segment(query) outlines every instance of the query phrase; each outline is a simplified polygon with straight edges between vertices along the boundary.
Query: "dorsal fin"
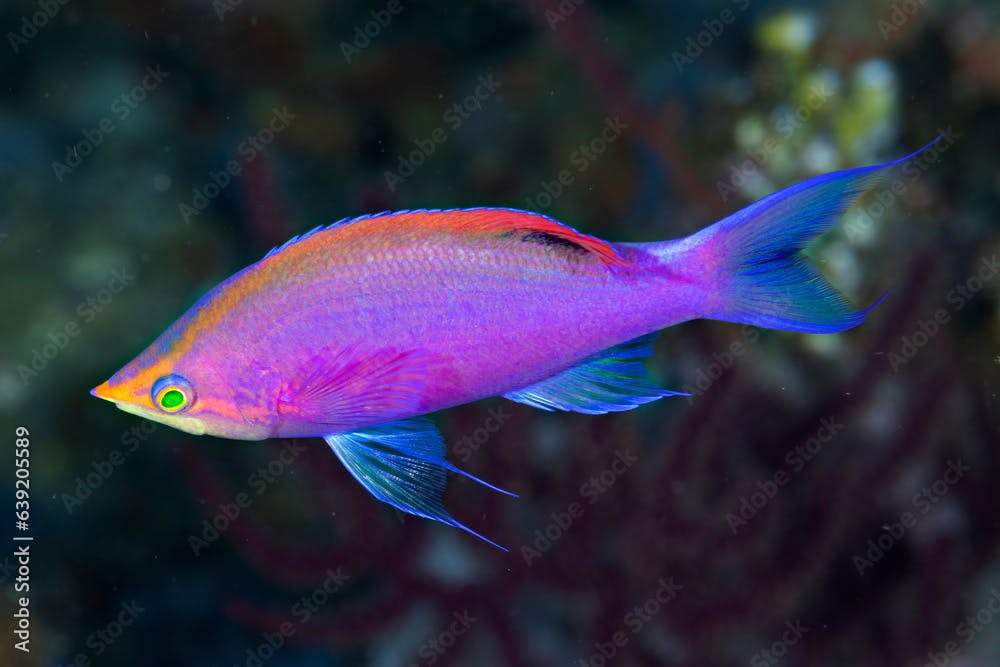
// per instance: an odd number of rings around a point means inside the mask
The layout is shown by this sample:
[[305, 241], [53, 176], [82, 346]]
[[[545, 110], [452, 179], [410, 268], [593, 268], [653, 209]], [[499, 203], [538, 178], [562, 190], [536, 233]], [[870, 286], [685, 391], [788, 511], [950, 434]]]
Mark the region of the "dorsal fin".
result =
[[608, 265], [630, 265], [609, 242], [584, 234], [573, 228], [547, 216], [522, 210], [502, 208], [478, 208], [471, 209], [441, 212], [448, 214], [458, 214], [455, 227], [462, 230], [487, 233], [502, 233], [514, 231], [523, 231], [536, 236], [526, 240], [538, 242], [545, 237], [555, 237], [596, 255]]
[[284, 243], [271, 249], [264, 257], [264, 259], [276, 254], [297, 243], [305, 240], [320, 232], [331, 230], [336, 227], [348, 225], [366, 220], [378, 218], [393, 215], [395, 213], [388, 211], [374, 214], [367, 214], [353, 218], [344, 218], [328, 225], [320, 225], [302, 234], [294, 236]]
[[283, 250], [299, 241], [303, 240], [324, 229], [324, 226], [320, 225], [305, 233], [294, 236], [284, 243], [271, 249], [264, 257], [264, 259], [281, 252]]
[[583, 233], [545, 215], [516, 209], [483, 207], [479, 208], [439, 210], [435, 209], [405, 210], [366, 215], [351, 219], [346, 218], [325, 227], [321, 226], [296, 237], [270, 251], [265, 258], [276, 254], [319, 233], [336, 228], [355, 227], [362, 223], [382, 222], [397, 225], [400, 230], [416, 228], [448, 230], [471, 233], [498, 234], [513, 232], [527, 232], [526, 242], [545, 242], [545, 238], [558, 239], [595, 255], [607, 265], [627, 266], [631, 264], [608, 242]]

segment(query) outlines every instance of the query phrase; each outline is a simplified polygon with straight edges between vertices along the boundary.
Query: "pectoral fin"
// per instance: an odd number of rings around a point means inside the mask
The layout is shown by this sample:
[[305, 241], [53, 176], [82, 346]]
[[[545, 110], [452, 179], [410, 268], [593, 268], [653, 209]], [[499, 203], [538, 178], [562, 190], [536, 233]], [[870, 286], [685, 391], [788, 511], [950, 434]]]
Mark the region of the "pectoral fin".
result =
[[418, 411], [430, 361], [430, 355], [422, 350], [398, 350], [391, 348], [362, 349], [357, 347], [331, 348], [312, 357], [293, 375], [297, 380], [286, 384], [279, 399], [280, 409], [303, 420], [319, 424], [348, 427], [361, 423], [377, 423], [390, 420], [402, 413]]
[[627, 342], [604, 351], [554, 376], [528, 387], [504, 394], [505, 398], [548, 411], [561, 410], [590, 414], [601, 414], [614, 411], [625, 411], [666, 396], [688, 394], [657, 388], [648, 378], [642, 360], [651, 355], [654, 333]]
[[518, 497], [457, 468], [444, 459], [445, 447], [439, 432], [428, 418], [419, 417], [381, 425], [356, 432], [324, 436], [325, 440], [352, 475], [375, 497], [405, 512], [438, 521], [462, 529], [503, 550], [508, 550], [455, 520], [443, 507], [442, 500], [446, 479], [446, 471], [456, 472], [492, 489], [513, 497]]

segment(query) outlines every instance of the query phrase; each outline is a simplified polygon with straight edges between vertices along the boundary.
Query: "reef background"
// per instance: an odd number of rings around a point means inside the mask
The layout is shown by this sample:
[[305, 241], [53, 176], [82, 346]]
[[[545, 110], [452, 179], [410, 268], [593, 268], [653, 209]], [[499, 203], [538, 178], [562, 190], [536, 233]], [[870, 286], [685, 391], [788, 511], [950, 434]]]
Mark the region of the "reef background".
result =
[[[6, 545], [0, 555], [5, 607], [0, 663], [34, 665], [918, 665], [996, 665], [1000, 656], [1000, 418], [1000, 275], [1000, 170], [1000, 5], [983, 2], [784, 3], [748, 0], [691, 4], [649, 2], [327, 3], [314, 0], [139, 3], [41, 0], [0, 5], [0, 295], [0, 405], [6, 442], [22, 424], [32, 437], [32, 653], [16, 653], [11, 638], [15, 572]], [[245, 443], [187, 436], [115, 410], [87, 393], [137, 353], [210, 287], [293, 235], [343, 217], [390, 209], [487, 205], [533, 208], [611, 241], [658, 240], [686, 235], [778, 188], [826, 171], [900, 157], [943, 132], [947, 136], [919, 167], [852, 210], [811, 252], [817, 263], [860, 306], [891, 292], [863, 326], [839, 335], [809, 336], [701, 320], [666, 330], [658, 340], [650, 372], [666, 387], [695, 393], [615, 415], [548, 414], [496, 398], [437, 415], [454, 463], [522, 496], [516, 501], [452, 478], [445, 503], [460, 520], [512, 549], [508, 555], [443, 525], [404, 517], [367, 495], [321, 441]], [[0, 508], [13, 508], [13, 445], [1, 461]]]

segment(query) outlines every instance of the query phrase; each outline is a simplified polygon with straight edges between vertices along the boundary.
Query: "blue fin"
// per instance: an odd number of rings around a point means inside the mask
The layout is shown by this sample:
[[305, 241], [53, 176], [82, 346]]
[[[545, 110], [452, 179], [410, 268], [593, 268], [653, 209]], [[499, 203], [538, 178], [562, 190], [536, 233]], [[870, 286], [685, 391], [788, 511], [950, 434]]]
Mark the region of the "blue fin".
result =
[[816, 333], [838, 332], [858, 325], [877, 304], [856, 312], [844, 298], [816, 269], [809, 265], [801, 251], [816, 237], [829, 229], [841, 214], [863, 194], [883, 180], [891, 168], [907, 161], [938, 142], [939, 138], [909, 156], [887, 163], [839, 171], [815, 177], [768, 196], [690, 237], [693, 245], [700, 245], [708, 251], [698, 261], [715, 260], [719, 292], [719, 310], [703, 315], [708, 318], [744, 323], [769, 328]]
[[274, 247], [262, 258], [265, 259], [279, 253], [288, 247], [299, 241], [304, 240], [324, 229], [324, 226], [320, 225], [305, 233], [294, 236], [279, 246]]
[[652, 354], [652, 342], [658, 333], [653, 333], [610, 348], [554, 376], [528, 387], [504, 394], [505, 398], [548, 411], [557, 409], [588, 414], [603, 414], [608, 412], [629, 410], [665, 396], [689, 394], [657, 388], [650, 382], [641, 361]]
[[405, 512], [444, 523], [462, 529], [503, 550], [508, 550], [467, 527], [449, 515], [442, 503], [447, 471], [461, 474], [492, 489], [513, 497], [518, 497], [457, 468], [444, 459], [445, 447], [440, 434], [431, 421], [423, 416], [384, 424], [355, 432], [323, 436], [327, 443], [352, 475], [375, 497]]

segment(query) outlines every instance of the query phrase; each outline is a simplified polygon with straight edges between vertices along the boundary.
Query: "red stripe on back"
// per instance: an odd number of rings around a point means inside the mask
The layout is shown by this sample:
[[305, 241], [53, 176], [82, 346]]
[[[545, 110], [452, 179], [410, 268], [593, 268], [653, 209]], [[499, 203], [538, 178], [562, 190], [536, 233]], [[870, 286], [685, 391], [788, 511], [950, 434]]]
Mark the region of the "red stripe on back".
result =
[[480, 208], [445, 211], [425, 211], [403, 212], [389, 215], [401, 218], [408, 218], [406, 224], [427, 228], [450, 229], [457, 231], [476, 233], [495, 234], [514, 231], [535, 232], [548, 234], [575, 244], [596, 255], [608, 265], [630, 266], [632, 264], [621, 256], [609, 242], [584, 234], [566, 225], [544, 215], [512, 209], [492, 208]]
[[342, 220], [327, 227], [315, 229], [291, 240], [268, 253], [263, 260], [281, 256], [287, 252], [304, 251], [308, 248], [376, 233], [402, 233], [408, 230], [441, 231], [456, 233], [496, 235], [511, 232], [542, 233], [567, 241], [593, 254], [607, 266], [633, 267], [633, 263], [626, 259], [607, 241], [582, 233], [545, 215], [515, 209], [499, 208], [473, 208], [469, 209], [435, 210], [408, 210], [383, 213]]

